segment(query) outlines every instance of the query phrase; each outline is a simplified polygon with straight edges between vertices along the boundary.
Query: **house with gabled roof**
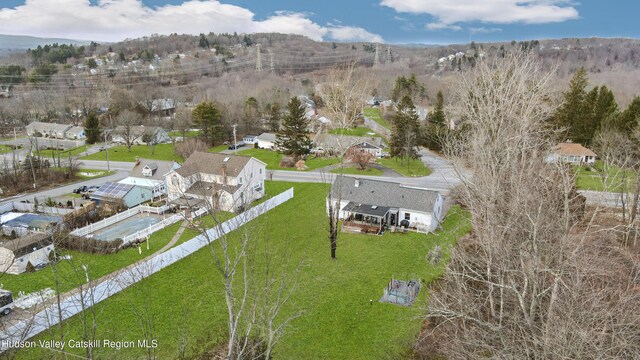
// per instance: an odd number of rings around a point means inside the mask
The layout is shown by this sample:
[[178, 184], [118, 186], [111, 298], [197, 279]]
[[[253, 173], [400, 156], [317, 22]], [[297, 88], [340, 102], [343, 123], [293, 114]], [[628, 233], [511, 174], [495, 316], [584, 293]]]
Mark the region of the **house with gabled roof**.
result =
[[147, 126], [141, 125], [139, 126], [131, 126], [128, 128], [125, 126], [117, 126], [112, 134], [112, 141], [118, 143], [125, 144], [127, 143], [126, 138], [128, 137], [133, 145], [147, 145], [147, 140], [152, 141], [156, 144], [162, 144], [171, 142], [171, 138], [163, 128], [156, 126]]
[[266, 173], [266, 163], [252, 157], [216, 153], [194, 152], [180, 168], [170, 171], [167, 175], [168, 197], [171, 202], [182, 207], [205, 207], [215, 210], [239, 212], [246, 208], [250, 203], [263, 197], [265, 193], [264, 184]]
[[41, 137], [64, 139], [66, 132], [73, 126], [67, 124], [47, 123], [45, 122], [33, 121], [25, 127], [28, 136]]
[[444, 216], [443, 210], [444, 200], [439, 192], [421, 188], [405, 186], [399, 183], [386, 181], [351, 177], [340, 175], [335, 179], [326, 202], [328, 214], [330, 202], [333, 202], [334, 207], [339, 207], [339, 217], [343, 222], [342, 231], [355, 232], [367, 232], [380, 234], [388, 229], [395, 230], [411, 230], [425, 233], [434, 231]]
[[547, 162], [559, 161], [572, 164], [594, 164], [597, 156], [594, 152], [578, 143], [574, 143], [570, 141], [565, 142], [557, 145], [552, 149], [552, 153], [547, 158]]

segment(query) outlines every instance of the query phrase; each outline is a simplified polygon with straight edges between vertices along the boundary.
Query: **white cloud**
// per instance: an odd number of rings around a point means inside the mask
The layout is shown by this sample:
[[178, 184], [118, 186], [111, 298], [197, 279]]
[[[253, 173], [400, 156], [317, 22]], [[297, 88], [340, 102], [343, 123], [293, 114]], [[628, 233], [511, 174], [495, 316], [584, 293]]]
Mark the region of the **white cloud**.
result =
[[477, 27], [472, 27], [468, 29], [471, 34], [486, 34], [491, 33], [500, 32], [503, 30], [500, 28], [495, 28]]
[[427, 25], [427, 29], [443, 29], [447, 26], [454, 26], [459, 23], [478, 21], [486, 23], [504, 24], [515, 23], [536, 24], [562, 22], [567, 20], [579, 18], [579, 14], [572, 1], [566, 0], [439, 0], [435, 1], [429, 0], [381, 0], [381, 5], [389, 7], [400, 13], [423, 14], [429, 14], [436, 18], [435, 22]]
[[[0, 8], [0, 33], [8, 34], [113, 41], [150, 35], [156, 33], [160, 34], [181, 33], [195, 34], [213, 32], [217, 33], [228, 32], [248, 33], [261, 32], [275, 32], [305, 35], [315, 40], [322, 40], [326, 38], [338, 40], [369, 39], [381, 39], [378, 35], [372, 34], [361, 28], [344, 26], [322, 26], [313, 22], [304, 13], [279, 12], [264, 20], [254, 20], [254, 13], [247, 9], [234, 5], [224, 4], [216, 0], [188, 0], [178, 5], [168, 5], [153, 7], [144, 5], [141, 0], [99, 0], [95, 5], [86, 0], [27, 0], [24, 5], [13, 8]], [[350, 39], [348, 34], [355, 36]]]
[[328, 37], [334, 40], [341, 41], [368, 42], [382, 43], [384, 41], [382, 37], [376, 34], [371, 33], [362, 28], [357, 27], [345, 26], [332, 26], [328, 28]]
[[448, 24], [446, 23], [439, 22], [435, 23], [429, 23], [425, 25], [425, 29], [426, 28], [430, 30], [449, 30], [458, 31], [462, 30], [462, 26]]

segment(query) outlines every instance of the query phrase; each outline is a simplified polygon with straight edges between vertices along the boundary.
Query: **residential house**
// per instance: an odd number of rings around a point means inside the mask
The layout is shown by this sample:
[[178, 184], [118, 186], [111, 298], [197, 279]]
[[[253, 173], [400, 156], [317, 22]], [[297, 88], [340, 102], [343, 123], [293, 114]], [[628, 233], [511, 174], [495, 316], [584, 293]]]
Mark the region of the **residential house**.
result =
[[27, 132], [27, 136], [52, 138], [63, 139], [65, 138], [65, 133], [73, 126], [71, 125], [53, 123], [49, 123], [34, 121], [25, 127]]
[[67, 139], [76, 140], [81, 140], [86, 138], [85, 130], [84, 127], [77, 126], [73, 126], [66, 131], [65, 136]]
[[[343, 152], [345, 152], [352, 147], [362, 145], [362, 148], [371, 153], [377, 156], [381, 156], [384, 143], [382, 138], [373, 136], [368, 137], [327, 134], [318, 134], [314, 140], [314, 148], [329, 154], [337, 154]], [[380, 151], [375, 151], [374, 147], [379, 150]]]
[[168, 197], [173, 203], [182, 206], [191, 207], [201, 205], [211, 209], [236, 212], [241, 211], [250, 203], [263, 197], [265, 193], [264, 186], [266, 171], [266, 164], [252, 157], [214, 153], [194, 152], [179, 169], [173, 170], [167, 175]]
[[409, 229], [425, 233], [435, 230], [443, 217], [443, 211], [444, 201], [439, 192], [420, 188], [405, 186], [399, 183], [377, 180], [357, 178], [339, 175], [333, 183], [330, 196], [326, 198], [327, 214], [331, 200], [335, 206], [339, 206], [339, 218], [344, 221], [342, 231], [368, 232], [381, 233], [388, 229]]
[[142, 187], [151, 190], [153, 198], [159, 197], [167, 193], [166, 175], [172, 170], [178, 169], [180, 165], [173, 161], [163, 161], [144, 159], [138, 159], [129, 174], [125, 179], [119, 181], [118, 183], [132, 185]]
[[129, 137], [131, 143], [135, 145], [145, 145], [152, 142], [156, 144], [171, 143], [171, 139], [167, 132], [162, 128], [157, 126], [147, 126], [141, 125], [139, 126], [130, 126], [128, 129], [127, 126], [120, 126], [116, 127], [112, 134], [112, 141], [118, 143], [125, 144], [127, 143], [126, 138]]
[[369, 141], [364, 141], [364, 142], [353, 145], [346, 152], [352, 154], [356, 151], [365, 152], [371, 154], [377, 158], [380, 158], [384, 156], [384, 151], [385, 147], [384, 144], [377, 145], [373, 143], [367, 142]]
[[168, 98], [163, 99], [156, 99], [152, 100], [150, 109], [151, 113], [157, 116], [165, 116], [165, 117], [174, 115], [176, 111], [176, 100]]
[[11, 212], [3, 215], [0, 220], [2, 228], [2, 233], [6, 236], [14, 237], [19, 236], [25, 236], [31, 233], [51, 233], [57, 226], [63, 222], [63, 218], [59, 216], [45, 215], [29, 213], [15, 213]]
[[258, 148], [263, 149], [268, 149], [273, 150], [276, 148], [276, 144], [277, 136], [275, 133], [261, 133], [257, 138]]
[[551, 154], [545, 159], [549, 162], [559, 161], [574, 164], [593, 164], [597, 156], [594, 152], [578, 143], [569, 142], [561, 143], [554, 147]]
[[131, 208], [153, 199], [153, 190], [142, 186], [120, 183], [108, 182], [104, 184], [91, 195], [91, 199], [99, 203], [117, 206], [121, 205], [130, 208]]
[[242, 138], [242, 142], [246, 143], [244, 144], [249, 144], [254, 145], [258, 143], [258, 136], [254, 135], [246, 135]]
[[49, 263], [49, 255], [54, 251], [54, 246], [51, 240], [51, 235], [42, 233], [34, 233], [12, 240], [6, 242], [0, 245], [0, 273], [6, 273], [15, 275], [23, 273], [27, 271], [30, 263], [33, 268]]

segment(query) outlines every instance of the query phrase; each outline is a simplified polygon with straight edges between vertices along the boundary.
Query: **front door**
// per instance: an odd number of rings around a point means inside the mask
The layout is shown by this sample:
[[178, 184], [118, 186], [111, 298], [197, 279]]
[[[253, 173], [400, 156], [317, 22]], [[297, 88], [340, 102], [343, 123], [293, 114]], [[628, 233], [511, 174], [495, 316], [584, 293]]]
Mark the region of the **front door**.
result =
[[390, 216], [390, 224], [391, 226], [395, 226], [396, 224], [396, 214], [394, 213], [393, 212]]

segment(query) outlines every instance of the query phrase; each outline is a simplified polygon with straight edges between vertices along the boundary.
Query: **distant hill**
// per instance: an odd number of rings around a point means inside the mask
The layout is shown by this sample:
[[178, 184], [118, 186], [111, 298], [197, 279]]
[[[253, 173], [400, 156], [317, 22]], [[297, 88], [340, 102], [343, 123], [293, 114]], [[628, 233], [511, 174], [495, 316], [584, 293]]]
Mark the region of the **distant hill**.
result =
[[42, 45], [57, 43], [80, 45], [89, 43], [86, 41], [82, 41], [69, 39], [49, 38], [42, 38], [29, 36], [7, 35], [0, 34], [0, 56], [13, 52], [17, 52], [22, 51]]

